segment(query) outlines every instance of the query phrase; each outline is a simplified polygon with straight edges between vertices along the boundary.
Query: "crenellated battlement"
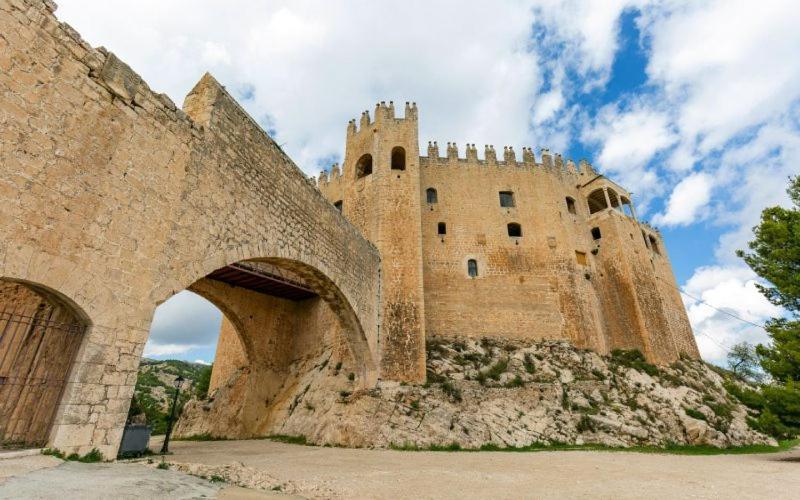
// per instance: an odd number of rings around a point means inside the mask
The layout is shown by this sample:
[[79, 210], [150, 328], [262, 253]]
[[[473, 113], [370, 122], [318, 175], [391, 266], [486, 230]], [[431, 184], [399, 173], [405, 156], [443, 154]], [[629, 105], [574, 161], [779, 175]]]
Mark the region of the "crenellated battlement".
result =
[[483, 159], [479, 159], [477, 149], [474, 143], [467, 143], [464, 157], [459, 156], [459, 149], [456, 142], [447, 142], [446, 155], [441, 157], [438, 141], [428, 141], [427, 156], [421, 158], [423, 164], [445, 166], [455, 163], [485, 167], [494, 166], [512, 166], [516, 168], [540, 168], [576, 174], [595, 175], [596, 171], [588, 161], [584, 159], [577, 164], [571, 159], [564, 159], [560, 153], [553, 154], [546, 148], [542, 148], [540, 152], [541, 161], [537, 163], [533, 148], [523, 146], [521, 159], [517, 160], [517, 155], [513, 147], [509, 145], [504, 146], [502, 160], [498, 160], [494, 145], [485, 145]]
[[348, 122], [347, 133], [348, 136], [355, 135], [369, 127], [390, 121], [398, 123], [409, 121], [416, 123], [418, 119], [418, 114], [416, 102], [405, 102], [404, 116], [401, 119], [396, 116], [394, 103], [390, 100], [388, 104], [384, 101], [376, 103], [373, 115], [374, 119], [371, 118], [369, 110], [363, 111], [357, 124], [356, 119], [352, 119]]

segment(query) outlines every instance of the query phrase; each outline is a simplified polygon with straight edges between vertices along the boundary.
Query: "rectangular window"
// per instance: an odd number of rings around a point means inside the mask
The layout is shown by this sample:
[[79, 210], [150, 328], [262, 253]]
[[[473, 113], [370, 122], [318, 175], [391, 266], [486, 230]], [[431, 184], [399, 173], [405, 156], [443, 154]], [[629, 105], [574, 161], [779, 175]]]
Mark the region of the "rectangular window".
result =
[[514, 207], [515, 205], [514, 201], [513, 192], [509, 191], [502, 191], [499, 193], [500, 201], [500, 206], [506, 208]]
[[443, 236], [441, 235], [446, 235], [447, 230], [446, 227], [446, 223], [442, 222], [439, 222], [437, 226], [438, 235]]
[[584, 252], [576, 251], [575, 254], [576, 256], [576, 260], [579, 265], [586, 266], [587, 264], [587, 260], [586, 253]]

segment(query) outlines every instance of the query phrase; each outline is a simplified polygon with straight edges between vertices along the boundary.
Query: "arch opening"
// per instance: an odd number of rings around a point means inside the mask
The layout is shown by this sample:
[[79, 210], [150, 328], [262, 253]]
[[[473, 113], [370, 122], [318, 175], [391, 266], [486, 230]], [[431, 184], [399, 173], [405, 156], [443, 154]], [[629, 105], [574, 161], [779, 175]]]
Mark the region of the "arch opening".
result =
[[[214, 271], [188, 286], [186, 290], [202, 298], [219, 311], [218, 338], [208, 379], [208, 393], [192, 389], [174, 431], [176, 437], [203, 435], [231, 438], [248, 438], [280, 433], [283, 425], [309, 425], [294, 402], [304, 397], [310, 398], [330, 385], [344, 383], [356, 388], [368, 383], [371, 358], [368, 344], [354, 311], [337, 287], [321, 272], [305, 264], [287, 259], [263, 258], [236, 262]], [[197, 352], [188, 351], [183, 361], [191, 361]], [[192, 343], [197, 336], [188, 335], [184, 342]], [[321, 404], [334, 404], [327, 397]], [[166, 307], [179, 293], [161, 306]]]
[[603, 188], [598, 188], [590, 193], [587, 199], [589, 208], [589, 213], [592, 214], [599, 212], [608, 208]]
[[58, 292], [38, 284], [7, 278], [0, 278], [0, 448], [14, 448], [46, 445], [66, 386], [84, 337], [90, 323], [87, 315], [72, 301]]
[[406, 170], [406, 153], [404, 148], [399, 146], [395, 146], [391, 151], [391, 170]]
[[361, 178], [372, 174], [373, 170], [373, 162], [371, 154], [363, 154], [358, 160], [356, 164], [356, 179]]

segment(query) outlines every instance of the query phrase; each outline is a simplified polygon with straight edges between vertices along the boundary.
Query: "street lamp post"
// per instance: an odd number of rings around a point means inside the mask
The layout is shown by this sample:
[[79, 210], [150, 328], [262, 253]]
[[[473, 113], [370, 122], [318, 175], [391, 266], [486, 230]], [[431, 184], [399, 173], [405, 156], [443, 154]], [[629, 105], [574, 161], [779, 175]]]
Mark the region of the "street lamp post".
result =
[[179, 375], [174, 382], [175, 388], [175, 392], [172, 404], [170, 415], [167, 423], [167, 427], [164, 441], [161, 450], [161, 455], [168, 453], [168, 447], [174, 421], [177, 404], [181, 386], [184, 381], [183, 377]]

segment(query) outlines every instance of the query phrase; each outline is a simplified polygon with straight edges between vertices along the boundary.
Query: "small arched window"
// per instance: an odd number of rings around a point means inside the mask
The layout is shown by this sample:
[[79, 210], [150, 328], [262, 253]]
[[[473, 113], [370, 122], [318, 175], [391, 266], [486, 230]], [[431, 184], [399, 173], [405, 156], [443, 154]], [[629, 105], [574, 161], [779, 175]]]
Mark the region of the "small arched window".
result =
[[566, 197], [565, 201], [567, 206], [568, 212], [572, 214], [576, 214], [576, 210], [575, 201], [574, 199], [570, 197]]
[[406, 158], [405, 149], [399, 146], [392, 148], [391, 155], [391, 170], [405, 170], [406, 166]]
[[437, 226], [437, 234], [441, 236], [446, 235], [447, 232], [446, 223], [442, 222], [439, 222]]
[[436, 189], [432, 188], [428, 188], [426, 191], [426, 199], [427, 203], [432, 204], [438, 203], [438, 197]]
[[468, 275], [473, 278], [478, 276], [478, 268], [477, 261], [474, 259], [469, 259], [467, 263]]
[[341, 200], [339, 200], [334, 203], [334, 207], [340, 212], [342, 212], [343, 208], [343, 201]]
[[359, 159], [356, 164], [356, 177], [361, 178], [371, 174], [373, 169], [373, 165], [372, 156], [369, 154], [363, 154]]
[[591, 229], [591, 233], [594, 240], [598, 240], [601, 239], [601, 232], [599, 227], [595, 227]]
[[507, 226], [508, 236], [511, 237], [520, 237], [522, 236], [522, 232], [521, 225], [517, 223], [509, 223]]

